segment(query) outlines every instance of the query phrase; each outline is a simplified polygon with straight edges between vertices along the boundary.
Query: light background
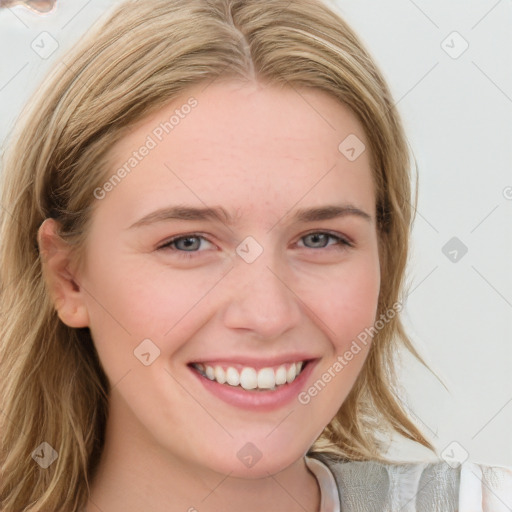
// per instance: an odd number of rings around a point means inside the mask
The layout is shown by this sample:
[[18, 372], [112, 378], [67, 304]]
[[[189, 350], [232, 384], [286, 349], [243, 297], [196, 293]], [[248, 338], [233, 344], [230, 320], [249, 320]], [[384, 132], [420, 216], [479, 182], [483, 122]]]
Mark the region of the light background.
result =
[[[512, 2], [508, 0], [386, 0], [333, 0], [334, 4], [366, 44], [387, 79], [404, 122], [419, 171], [419, 197], [408, 276], [409, 292], [405, 305], [404, 319], [413, 341], [432, 368], [448, 386], [448, 391], [429, 373], [408, 356], [404, 358], [402, 377], [412, 414], [447, 461], [462, 459], [497, 465], [512, 465], [512, 52]], [[21, 7], [0, 10], [0, 141], [4, 141], [22, 107], [50, 66], [59, 61], [64, 53], [115, 0], [62, 0], [56, 11], [41, 17]], [[389, 454], [405, 460], [432, 457], [430, 453], [407, 442], [397, 442]], [[50, 54], [56, 41], [58, 48]]]

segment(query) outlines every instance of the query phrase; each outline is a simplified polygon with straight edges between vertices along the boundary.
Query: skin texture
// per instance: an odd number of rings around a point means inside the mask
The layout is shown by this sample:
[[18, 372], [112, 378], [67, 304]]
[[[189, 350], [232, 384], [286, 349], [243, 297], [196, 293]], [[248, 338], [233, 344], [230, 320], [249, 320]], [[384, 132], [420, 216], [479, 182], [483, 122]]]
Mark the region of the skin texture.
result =
[[[350, 133], [367, 143], [362, 127], [350, 110], [322, 91], [285, 89], [254, 83], [219, 82], [195, 88], [138, 124], [111, 151], [112, 174], [129, 159], [155, 129], [193, 96], [198, 104], [159, 142], [144, 159], [95, 205], [83, 269], [73, 268], [67, 247], [54, 236], [54, 220], [46, 220], [39, 233], [40, 246], [47, 256], [46, 272], [61, 320], [72, 327], [89, 327], [101, 361], [112, 387], [106, 445], [87, 511], [262, 510], [319, 510], [319, 494], [316, 481], [304, 465], [303, 456], [341, 406], [363, 365], [369, 345], [365, 347], [306, 405], [295, 399], [271, 411], [246, 410], [226, 403], [205, 389], [188, 364], [199, 361], [253, 358], [266, 360], [289, 355], [291, 359], [315, 358], [315, 366], [300, 391], [309, 389], [350, 346], [359, 333], [374, 323], [380, 284], [378, 241], [375, 219], [375, 197], [368, 149], [351, 162], [337, 148]], [[233, 225], [212, 220], [169, 220], [129, 229], [132, 224], [156, 209], [178, 204], [199, 207], [221, 206], [235, 217]], [[297, 209], [329, 205], [349, 204], [369, 214], [370, 220], [351, 214], [328, 220], [298, 222], [291, 219]], [[251, 264], [237, 254], [237, 246], [250, 235], [263, 251]], [[144, 366], [133, 352], [147, 338], [161, 351], [150, 365]], [[236, 454], [249, 442], [261, 453], [261, 459], [250, 468]], [[191, 240], [192, 251], [182, 242], [160, 249], [171, 237], [197, 234], [205, 237]], [[352, 247], [336, 243], [336, 239], [305, 237], [326, 230], [350, 240]]]

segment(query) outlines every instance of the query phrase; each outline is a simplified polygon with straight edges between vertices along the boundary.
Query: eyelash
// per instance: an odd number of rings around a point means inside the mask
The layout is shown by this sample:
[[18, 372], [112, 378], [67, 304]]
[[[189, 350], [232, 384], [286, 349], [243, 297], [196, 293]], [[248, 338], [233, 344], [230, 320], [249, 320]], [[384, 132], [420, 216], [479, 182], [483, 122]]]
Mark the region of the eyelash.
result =
[[[180, 240], [190, 238], [197, 238], [205, 240], [210, 243], [212, 243], [206, 238], [198, 233], [190, 233], [192, 234], [180, 235], [172, 238], [156, 249], [158, 250], [167, 251], [171, 251], [179, 254], [179, 257], [189, 259], [196, 257], [197, 253], [203, 252], [198, 250], [192, 251], [185, 251], [170, 247]], [[326, 249], [332, 245], [339, 246], [337, 249], [341, 250], [345, 247], [354, 247], [354, 244], [344, 237], [327, 231], [313, 231], [302, 236], [300, 240], [311, 235], [327, 235], [331, 239], [335, 239], [337, 243], [318, 248], [311, 248], [306, 247], [304, 248], [314, 250]]]

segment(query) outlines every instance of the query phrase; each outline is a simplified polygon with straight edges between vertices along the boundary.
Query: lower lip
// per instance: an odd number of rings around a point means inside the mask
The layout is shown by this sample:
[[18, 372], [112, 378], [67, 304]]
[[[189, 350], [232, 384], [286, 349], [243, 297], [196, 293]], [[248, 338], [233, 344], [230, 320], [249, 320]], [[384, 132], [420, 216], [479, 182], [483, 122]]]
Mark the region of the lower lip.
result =
[[283, 385], [273, 391], [248, 391], [238, 386], [237, 387], [226, 384], [221, 384], [202, 375], [192, 368], [190, 370], [208, 391], [228, 404], [244, 409], [262, 411], [260, 412], [275, 410], [291, 402], [297, 397], [311, 373], [317, 361], [313, 360], [308, 362], [304, 369], [292, 383]]

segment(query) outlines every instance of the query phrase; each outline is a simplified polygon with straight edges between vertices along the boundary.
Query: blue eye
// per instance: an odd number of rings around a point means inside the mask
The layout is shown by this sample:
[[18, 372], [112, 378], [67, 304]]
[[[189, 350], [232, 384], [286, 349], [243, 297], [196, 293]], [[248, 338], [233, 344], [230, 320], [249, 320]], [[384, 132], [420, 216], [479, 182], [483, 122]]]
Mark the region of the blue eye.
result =
[[[307, 247], [310, 248], [319, 249], [327, 247], [328, 245], [353, 246], [350, 242], [344, 238], [330, 233], [324, 232], [314, 232], [306, 235], [301, 238], [301, 240], [310, 240], [316, 247]], [[335, 244], [328, 244], [329, 239], [335, 240]]]
[[201, 244], [201, 241], [205, 241], [209, 243], [204, 237], [197, 234], [188, 235], [176, 237], [170, 240], [163, 245], [157, 248], [160, 250], [169, 250], [175, 252], [179, 252], [180, 256], [187, 257], [193, 257], [192, 254], [186, 254], [189, 253], [193, 253], [198, 252], [198, 249]]

